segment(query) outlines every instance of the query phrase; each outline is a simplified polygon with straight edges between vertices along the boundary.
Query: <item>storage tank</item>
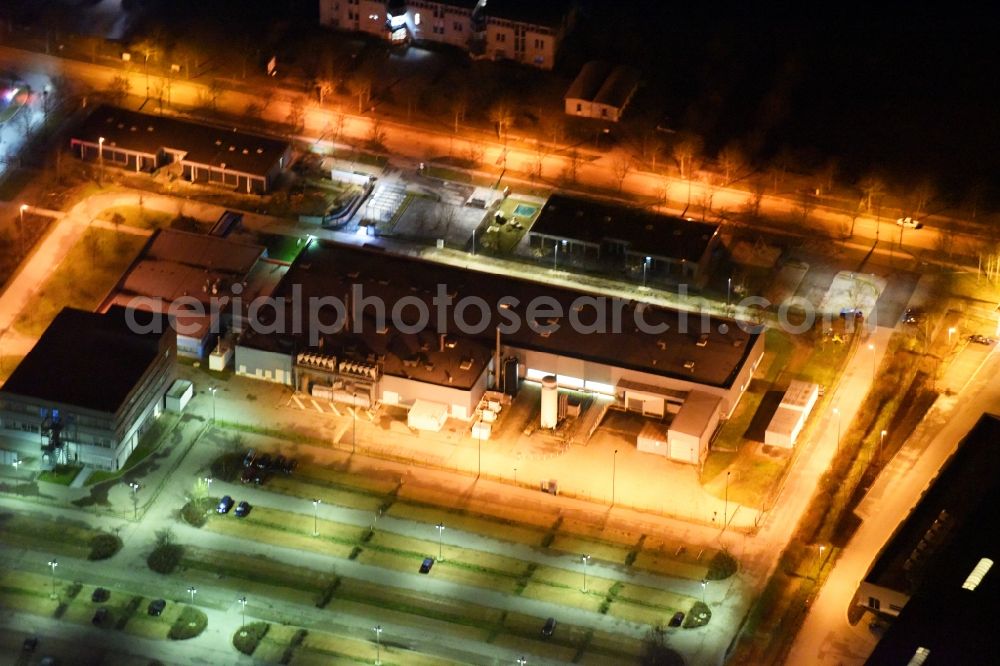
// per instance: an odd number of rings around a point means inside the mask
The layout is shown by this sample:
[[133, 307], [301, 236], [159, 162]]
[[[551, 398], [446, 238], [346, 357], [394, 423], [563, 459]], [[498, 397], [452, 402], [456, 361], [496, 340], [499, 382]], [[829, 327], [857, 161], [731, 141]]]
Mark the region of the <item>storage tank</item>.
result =
[[548, 375], [543, 377], [541, 383], [542, 387], [541, 392], [541, 417], [540, 428], [553, 429], [557, 426], [558, 420], [558, 395], [557, 380], [555, 376]]

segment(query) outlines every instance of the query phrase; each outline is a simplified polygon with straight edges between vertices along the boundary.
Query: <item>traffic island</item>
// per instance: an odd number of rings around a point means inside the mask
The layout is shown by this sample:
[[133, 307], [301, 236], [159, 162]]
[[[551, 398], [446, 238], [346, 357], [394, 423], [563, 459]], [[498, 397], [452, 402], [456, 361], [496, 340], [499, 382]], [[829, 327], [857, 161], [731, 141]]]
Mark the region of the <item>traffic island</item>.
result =
[[684, 620], [683, 628], [688, 629], [695, 628], [707, 625], [711, 618], [712, 614], [710, 608], [704, 603], [699, 601], [694, 604]]
[[168, 632], [168, 638], [172, 640], [187, 640], [196, 637], [202, 633], [207, 626], [207, 617], [204, 612], [190, 606], [186, 606], [182, 611]]
[[243, 626], [235, 633], [232, 640], [235, 648], [240, 652], [247, 655], [253, 655], [259, 644], [267, 634], [270, 626], [267, 622], [255, 622]]

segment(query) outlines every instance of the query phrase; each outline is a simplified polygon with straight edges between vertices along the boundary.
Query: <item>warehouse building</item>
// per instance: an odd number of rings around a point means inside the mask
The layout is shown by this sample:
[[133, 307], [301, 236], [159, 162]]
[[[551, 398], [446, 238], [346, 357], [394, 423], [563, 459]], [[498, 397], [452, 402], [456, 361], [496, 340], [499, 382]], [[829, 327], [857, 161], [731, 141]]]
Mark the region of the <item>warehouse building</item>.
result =
[[703, 283], [711, 267], [714, 253], [720, 246], [718, 239], [718, 226], [654, 213], [631, 206], [556, 193], [548, 199], [528, 233], [528, 245], [534, 256], [553, 266], [574, 265], [619, 273], [626, 271], [645, 282], [654, 280], [689, 281], [696, 285]]
[[103, 314], [63, 308], [0, 390], [0, 418], [5, 435], [29, 439], [36, 443], [51, 464], [77, 463], [100, 469], [114, 471], [120, 469], [137, 446], [140, 438], [163, 410], [165, 394], [172, 381], [176, 356], [174, 337], [169, 330], [158, 333], [136, 333], [132, 322], [147, 325], [146, 315], [117, 307]]
[[792, 380], [765, 431], [765, 444], [785, 448], [793, 448], [809, 416], [819, 397], [819, 388], [818, 384], [796, 380]]
[[[257, 333], [250, 326], [238, 341], [235, 354], [236, 373], [290, 385], [307, 392], [336, 392], [375, 404], [411, 406], [419, 399], [444, 405], [450, 417], [470, 420], [488, 387], [516, 393], [519, 381], [539, 382], [551, 375], [560, 389], [600, 394], [628, 409], [656, 417], [681, 409], [692, 394], [703, 393], [718, 400], [717, 407], [693, 410], [706, 420], [700, 428], [688, 423], [675, 439], [680, 452], [684, 436], [697, 450], [686, 457], [701, 458], [702, 443], [719, 418], [727, 418], [747, 387], [763, 352], [763, 336], [755, 329], [746, 331], [737, 322], [656, 307], [630, 301], [612, 301], [589, 293], [344, 246], [316, 242], [300, 254], [274, 295], [291, 297], [297, 288], [302, 298], [335, 297], [343, 303], [347, 322], [331, 309], [318, 319], [329, 331], [344, 323], [347, 330], [327, 333], [310, 342], [306, 333]], [[434, 299], [447, 296], [454, 305], [443, 316], [420, 322], [415, 303], [423, 303], [432, 315], [438, 312]], [[388, 312], [398, 309], [403, 323], [378, 321], [376, 309], [351, 300], [377, 298]], [[555, 313], [533, 318], [530, 309], [542, 301], [556, 307]], [[486, 311], [458, 305], [471, 298], [481, 299]], [[286, 332], [295, 328], [288, 311], [279, 314]], [[656, 332], [643, 333], [636, 322], [641, 321]], [[504, 325], [514, 318], [524, 323], [516, 328]], [[461, 325], [462, 321], [476, 323], [475, 332]], [[278, 322], [264, 321], [263, 326], [272, 331]]]
[[181, 177], [188, 181], [225, 187], [239, 192], [259, 194], [270, 192], [280, 173], [290, 165], [291, 147], [287, 141], [186, 120], [145, 114], [108, 105], [100, 105], [74, 131], [70, 142], [71, 148], [81, 159], [108, 167], [118, 167], [136, 172], [153, 173], [163, 168], [176, 168]]
[[1000, 573], [1000, 524], [996, 508], [1000, 502], [1000, 418], [985, 413], [942, 467], [935, 480], [881, 550], [856, 592], [855, 603], [884, 617], [896, 617], [867, 664], [907, 664], [917, 654], [923, 652], [927, 664], [961, 664], [982, 663], [982, 656], [991, 653], [994, 641], [991, 631], [1000, 607]]
[[602, 120], [610, 122], [618, 122], [637, 90], [640, 80], [638, 71], [632, 68], [622, 66], [612, 67], [607, 63], [599, 61], [591, 61], [584, 65], [564, 96], [565, 113], [569, 115]]

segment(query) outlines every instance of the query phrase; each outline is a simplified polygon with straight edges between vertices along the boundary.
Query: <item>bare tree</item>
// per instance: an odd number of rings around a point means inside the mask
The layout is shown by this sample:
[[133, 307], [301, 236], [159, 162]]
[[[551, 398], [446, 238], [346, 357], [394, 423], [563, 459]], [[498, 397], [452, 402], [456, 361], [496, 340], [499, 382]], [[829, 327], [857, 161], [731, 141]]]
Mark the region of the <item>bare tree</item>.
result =
[[244, 117], [252, 123], [256, 123], [260, 121], [263, 109], [257, 102], [249, 102], [244, 109]]
[[475, 166], [481, 165], [484, 157], [485, 148], [482, 142], [478, 141], [470, 141], [468, 144], [467, 152], [470, 165]]
[[672, 155], [678, 167], [681, 178], [689, 180], [693, 177], [694, 164], [700, 154], [701, 148], [701, 142], [699, 138], [693, 136], [689, 136], [682, 139], [675, 144], [672, 149]]
[[372, 148], [379, 149], [383, 149], [386, 137], [386, 132], [381, 120], [378, 118], [373, 118], [370, 125], [368, 139], [369, 144]]
[[663, 142], [659, 134], [653, 130], [642, 134], [640, 141], [640, 150], [642, 160], [651, 164], [651, 168], [655, 173], [657, 161], [664, 148]]
[[304, 128], [305, 112], [305, 101], [301, 95], [294, 95], [290, 101], [289, 111], [286, 117], [286, 122], [293, 132], [300, 132]]
[[563, 175], [564, 180], [569, 183], [576, 183], [578, 176], [578, 172], [581, 160], [580, 152], [574, 147], [568, 153], [566, 159], [566, 166]]
[[219, 99], [225, 94], [225, 89], [220, 80], [216, 78], [212, 78], [208, 86], [207, 94], [208, 106], [213, 111], [217, 111]]
[[489, 112], [489, 119], [495, 126], [497, 138], [506, 142], [507, 135], [514, 122], [514, 115], [513, 108], [509, 101], [505, 100], [501, 100], [492, 107]]
[[343, 131], [346, 117], [342, 108], [339, 105], [333, 115], [332, 129], [334, 133], [334, 141], [340, 141]]
[[352, 84], [353, 94], [358, 95], [358, 114], [363, 113], [371, 98], [374, 78], [372, 74], [366, 70], [359, 70], [353, 75]]
[[935, 199], [937, 192], [935, 185], [928, 179], [922, 179], [914, 189], [910, 197], [913, 215], [918, 217], [926, 214], [928, 208], [931, 202]]
[[618, 192], [621, 193], [623, 189], [623, 185], [625, 180], [632, 170], [632, 160], [627, 156], [623, 157], [620, 157], [615, 160], [613, 166], [614, 172], [617, 182]]
[[335, 82], [332, 79], [324, 76], [321, 76], [316, 79], [313, 84], [317, 95], [319, 105], [322, 106], [327, 96], [333, 94]]
[[723, 185], [725, 186], [742, 177], [747, 169], [747, 160], [741, 148], [736, 144], [730, 144], [721, 150], [717, 157], [717, 163], [722, 172], [723, 178]]
[[886, 191], [886, 184], [878, 175], [869, 175], [859, 184], [863, 194], [862, 201], [863, 208], [870, 213], [875, 205], [879, 204]]
[[831, 193], [836, 185], [836, 180], [839, 168], [838, 164], [835, 158], [830, 158], [816, 174], [817, 182], [817, 189], [822, 193]]
[[110, 82], [107, 90], [109, 98], [116, 104], [120, 105], [128, 95], [131, 88], [131, 84], [127, 76], [121, 74], [115, 76]]

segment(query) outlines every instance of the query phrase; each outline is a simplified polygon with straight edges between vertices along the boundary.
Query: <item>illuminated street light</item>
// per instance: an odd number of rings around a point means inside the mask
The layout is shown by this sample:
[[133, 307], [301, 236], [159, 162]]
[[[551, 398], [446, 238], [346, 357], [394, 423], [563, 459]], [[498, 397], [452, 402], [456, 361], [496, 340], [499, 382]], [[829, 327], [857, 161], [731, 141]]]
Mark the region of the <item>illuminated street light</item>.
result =
[[373, 627], [373, 631], [375, 632], [377, 644], [377, 655], [375, 663], [376, 666], [381, 666], [380, 653], [380, 635], [383, 630], [380, 624]]
[[643, 287], [647, 287], [647, 272], [651, 261], [651, 257], [646, 256], [643, 264]]
[[214, 480], [212, 477], [203, 477], [203, 481], [206, 485], [206, 493], [210, 493], [210, 489], [211, 485]]
[[731, 295], [731, 291], [732, 277], [727, 278], [727, 296], [726, 303], [727, 311], [730, 306]]
[[948, 331], [948, 343], [950, 346], [951, 342], [952, 336], [956, 331], [956, 327], [949, 327], [947, 333]]
[[726, 477], [725, 492], [724, 518], [723, 529], [724, 531], [728, 525], [728, 494], [731, 472], [732, 471], [727, 471]]
[[55, 570], [58, 565], [58, 562], [55, 558], [47, 562], [51, 572], [51, 583], [52, 587], [51, 598], [54, 600], [58, 598], [56, 591]]
[[319, 499], [313, 499], [312, 503], [314, 510], [314, 524], [313, 537], [319, 537], [318, 528], [318, 507], [322, 501]]
[[435, 527], [438, 533], [439, 541], [439, 555], [438, 560], [443, 562], [442, 539], [442, 534], [445, 528], [444, 524], [439, 522]]
[[127, 484], [131, 491], [131, 496], [133, 504], [134, 510], [134, 520], [137, 520], [137, 492], [140, 488], [140, 484], [136, 481], [132, 481]]
[[873, 343], [869, 343], [868, 348], [872, 353], [872, 382], [874, 386], [876, 374], [876, 361], [875, 346]]
[[582, 555], [581, 559], [583, 566], [583, 585], [582, 592], [585, 593], [587, 592], [587, 565], [591, 559], [591, 555]]
[[353, 405], [352, 413], [353, 417], [352, 424], [352, 456], [355, 452], [356, 448], [356, 434], [357, 412], [357, 396], [356, 392], [352, 392], [352, 407]]
[[186, 589], [190, 596], [192, 605], [194, 604], [195, 594], [196, 596], [198, 590], [193, 586], [190, 586]]
[[707, 605], [706, 602], [706, 597], [707, 579], [703, 579], [700, 581], [702, 593], [702, 602]]
[[217, 387], [212, 386], [208, 390], [212, 396], [212, 405], [213, 409], [212, 414], [212, 423], [214, 424], [216, 421], [216, 399]]
[[103, 136], [99, 138], [99, 163], [100, 167], [99, 176], [99, 185], [103, 187], [104, 168], [103, 151], [103, 147], [105, 140]]
[[242, 615], [242, 626], [245, 627], [246, 623], [245, 611], [247, 603], [247, 599], [245, 595], [238, 599], [238, 601], [241, 605]]
[[19, 208], [19, 234], [20, 256], [24, 257], [24, 213], [29, 208], [28, 204], [21, 204]]
[[522, 656], [517, 659], [517, 662], [518, 666], [526, 666], [527, 662], [526, 657]]
[[880, 461], [882, 456], [882, 450], [884, 445], [884, 441], [887, 434], [887, 431], [883, 429], [880, 434], [879, 448], [878, 452], [877, 461]]

